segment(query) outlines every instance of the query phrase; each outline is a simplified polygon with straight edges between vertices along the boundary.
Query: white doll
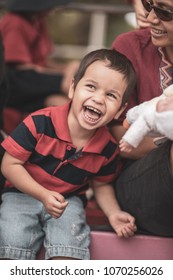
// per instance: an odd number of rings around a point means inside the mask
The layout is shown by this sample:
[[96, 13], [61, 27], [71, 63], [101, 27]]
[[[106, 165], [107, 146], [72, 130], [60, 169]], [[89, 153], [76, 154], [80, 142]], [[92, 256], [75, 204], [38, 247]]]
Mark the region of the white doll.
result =
[[173, 107], [167, 111], [166, 109], [162, 112], [157, 112], [156, 108], [157, 104], [161, 104], [170, 98], [173, 100], [173, 85], [171, 85], [163, 91], [162, 95], [152, 99], [132, 108], [127, 112], [126, 118], [124, 124], [124, 128], [128, 128], [126, 132], [120, 141], [119, 147], [121, 151], [130, 152], [132, 148], [136, 148], [142, 140], [146, 135], [153, 137], [165, 136], [173, 141]]

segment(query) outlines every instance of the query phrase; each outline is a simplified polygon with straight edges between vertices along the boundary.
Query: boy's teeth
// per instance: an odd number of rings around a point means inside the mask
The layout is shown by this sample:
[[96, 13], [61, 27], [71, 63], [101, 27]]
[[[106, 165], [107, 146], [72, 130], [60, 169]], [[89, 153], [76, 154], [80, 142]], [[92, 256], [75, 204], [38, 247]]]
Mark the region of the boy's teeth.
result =
[[98, 114], [100, 115], [102, 113], [97, 109], [95, 108], [90, 106], [86, 106], [86, 109], [93, 111]]

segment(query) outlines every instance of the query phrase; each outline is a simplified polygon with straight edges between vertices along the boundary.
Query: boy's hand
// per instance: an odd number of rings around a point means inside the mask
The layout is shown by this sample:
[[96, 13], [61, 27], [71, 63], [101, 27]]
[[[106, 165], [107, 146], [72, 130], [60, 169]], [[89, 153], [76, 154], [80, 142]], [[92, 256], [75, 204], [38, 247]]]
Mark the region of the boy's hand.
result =
[[61, 194], [58, 193], [53, 191], [49, 191], [48, 193], [42, 201], [48, 213], [54, 218], [58, 218], [62, 215], [68, 204], [68, 203]]
[[135, 221], [134, 217], [129, 214], [126, 212], [119, 210], [114, 214], [109, 217], [109, 221], [111, 225], [115, 231], [118, 237], [123, 237], [127, 238], [133, 236], [137, 229], [136, 224], [135, 226]]

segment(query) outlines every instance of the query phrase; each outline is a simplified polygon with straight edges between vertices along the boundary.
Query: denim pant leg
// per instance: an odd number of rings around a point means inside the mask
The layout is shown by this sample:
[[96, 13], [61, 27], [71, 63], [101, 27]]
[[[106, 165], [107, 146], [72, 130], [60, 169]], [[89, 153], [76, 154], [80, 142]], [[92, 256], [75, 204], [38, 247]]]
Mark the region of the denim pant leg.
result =
[[22, 193], [9, 193], [11, 192], [2, 194], [2, 203], [0, 206], [0, 258], [15, 259], [22, 260], [22, 259], [26, 260], [35, 259], [38, 251], [43, 241], [44, 233], [42, 230], [41, 225], [39, 220], [39, 216], [42, 210], [42, 204], [38, 201], [27, 195]]
[[77, 259], [89, 259], [90, 257], [89, 249], [90, 239], [90, 229], [86, 222], [86, 218], [85, 211], [82, 200], [79, 197], [75, 196], [73, 197], [67, 198], [68, 202], [68, 206], [63, 213], [60, 218], [56, 219], [51, 217], [48, 213], [45, 213], [44, 224], [45, 237], [44, 244], [46, 252], [46, 260], [54, 257], [67, 257]]
[[145, 233], [163, 236], [173, 236], [173, 176], [170, 167], [170, 149], [172, 142], [168, 141], [154, 150], [143, 158], [134, 162], [123, 171], [115, 183], [116, 195], [122, 209], [132, 214], [135, 218], [139, 231], [143, 231]]

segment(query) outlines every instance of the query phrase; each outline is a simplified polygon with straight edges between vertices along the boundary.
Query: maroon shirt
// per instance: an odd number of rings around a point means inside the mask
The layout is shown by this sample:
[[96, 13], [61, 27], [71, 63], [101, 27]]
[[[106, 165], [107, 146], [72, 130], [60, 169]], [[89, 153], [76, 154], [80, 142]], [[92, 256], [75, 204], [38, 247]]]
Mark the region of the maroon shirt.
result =
[[36, 19], [31, 22], [23, 17], [16, 14], [10, 13], [6, 13], [8, 14], [4, 15], [0, 22], [0, 30], [2, 37], [4, 48], [4, 55], [6, 63], [30, 63], [42, 66], [45, 66], [47, 60], [47, 56], [48, 56], [52, 48], [52, 43], [50, 40], [44, 19]]
[[130, 32], [125, 33], [118, 36], [115, 40], [112, 45], [113, 48], [127, 56], [132, 63], [135, 69], [137, 77], [137, 85], [129, 103], [128, 108], [134, 106], [158, 96], [162, 93], [161, 81], [160, 76], [160, 68], [162, 57], [157, 47], [154, 46], [151, 40], [150, 29], [146, 28]]

